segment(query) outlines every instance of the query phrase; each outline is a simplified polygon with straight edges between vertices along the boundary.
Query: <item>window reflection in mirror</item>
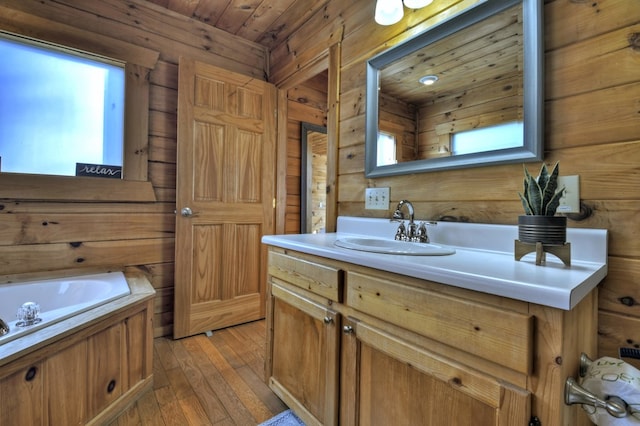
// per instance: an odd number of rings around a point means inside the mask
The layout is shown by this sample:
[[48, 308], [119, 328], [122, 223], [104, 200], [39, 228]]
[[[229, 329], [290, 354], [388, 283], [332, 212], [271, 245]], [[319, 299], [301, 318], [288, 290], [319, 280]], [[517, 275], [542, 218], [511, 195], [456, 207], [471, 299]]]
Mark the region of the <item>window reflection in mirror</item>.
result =
[[484, 150], [488, 151], [518, 147], [522, 145], [522, 138], [524, 123], [520, 121], [511, 122], [464, 131], [453, 134], [451, 142], [451, 155], [461, 155], [473, 153], [478, 151], [478, 145], [482, 146]]
[[383, 132], [378, 132], [377, 153], [377, 166], [394, 164], [397, 162], [396, 155], [396, 140], [395, 135]]
[[119, 62], [21, 38], [0, 34], [0, 85], [2, 89], [0, 100], [0, 172], [72, 176], [77, 175], [77, 164], [104, 165], [123, 167], [125, 87], [124, 63]]

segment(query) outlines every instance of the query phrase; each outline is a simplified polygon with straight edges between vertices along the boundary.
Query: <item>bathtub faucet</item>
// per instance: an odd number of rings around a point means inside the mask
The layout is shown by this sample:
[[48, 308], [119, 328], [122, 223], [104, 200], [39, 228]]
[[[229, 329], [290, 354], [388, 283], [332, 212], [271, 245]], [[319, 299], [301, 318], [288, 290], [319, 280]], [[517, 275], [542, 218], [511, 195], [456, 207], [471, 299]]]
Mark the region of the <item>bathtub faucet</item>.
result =
[[0, 337], [9, 333], [10, 329], [8, 325], [5, 321], [0, 318]]
[[39, 318], [40, 310], [40, 305], [36, 303], [32, 302], [26, 302], [18, 309], [17, 316], [18, 322], [16, 322], [16, 326], [21, 327], [25, 327], [40, 323], [43, 318]]

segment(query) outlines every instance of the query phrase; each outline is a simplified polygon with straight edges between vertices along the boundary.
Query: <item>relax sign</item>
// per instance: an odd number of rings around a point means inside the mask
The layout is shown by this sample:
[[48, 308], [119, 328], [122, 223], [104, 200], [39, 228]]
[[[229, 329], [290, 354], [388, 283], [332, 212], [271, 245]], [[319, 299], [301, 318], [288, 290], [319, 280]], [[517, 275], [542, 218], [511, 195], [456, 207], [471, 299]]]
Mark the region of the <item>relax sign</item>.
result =
[[122, 167], [120, 166], [103, 165], [82, 163], [76, 163], [76, 176], [83, 176], [98, 177], [109, 178], [122, 179]]

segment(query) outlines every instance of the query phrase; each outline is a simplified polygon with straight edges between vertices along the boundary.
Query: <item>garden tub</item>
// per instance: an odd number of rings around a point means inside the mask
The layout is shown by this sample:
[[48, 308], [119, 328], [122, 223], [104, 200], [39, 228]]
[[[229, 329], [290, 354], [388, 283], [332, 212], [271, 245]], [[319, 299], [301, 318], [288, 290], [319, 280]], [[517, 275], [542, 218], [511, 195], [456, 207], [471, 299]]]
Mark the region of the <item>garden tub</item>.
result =
[[[0, 285], [0, 317], [9, 328], [9, 333], [0, 336], [0, 345], [59, 322], [76, 315], [130, 294], [130, 290], [123, 272], [108, 272], [95, 274], [24, 282]], [[39, 306], [39, 313], [36, 318], [31, 321], [17, 318], [18, 311], [24, 306], [23, 312], [27, 312], [29, 308], [33, 308], [35, 303]]]

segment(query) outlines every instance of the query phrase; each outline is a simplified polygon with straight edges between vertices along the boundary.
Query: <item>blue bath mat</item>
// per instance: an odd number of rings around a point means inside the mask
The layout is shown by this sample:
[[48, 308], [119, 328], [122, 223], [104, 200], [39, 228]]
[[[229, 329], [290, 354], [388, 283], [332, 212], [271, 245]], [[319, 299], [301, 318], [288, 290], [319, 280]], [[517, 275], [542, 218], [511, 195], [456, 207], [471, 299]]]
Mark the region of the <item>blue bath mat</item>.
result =
[[291, 410], [287, 410], [260, 424], [259, 426], [306, 426]]

